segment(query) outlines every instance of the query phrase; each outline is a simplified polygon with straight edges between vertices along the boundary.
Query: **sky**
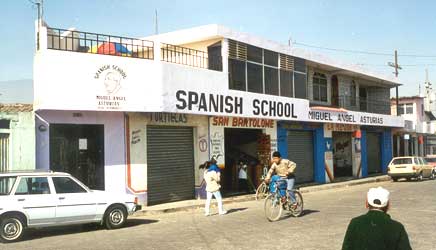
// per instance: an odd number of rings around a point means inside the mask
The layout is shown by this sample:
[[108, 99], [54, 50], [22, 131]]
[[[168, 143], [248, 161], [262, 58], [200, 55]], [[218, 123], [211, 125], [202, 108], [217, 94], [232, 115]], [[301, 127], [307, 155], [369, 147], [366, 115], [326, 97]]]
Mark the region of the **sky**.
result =
[[[328, 55], [332, 58], [349, 63], [360, 64], [374, 71], [386, 74], [392, 74], [393, 68], [387, 66], [387, 62], [394, 61], [393, 55], [374, 55], [318, 49], [301, 45], [303, 44], [336, 49], [393, 54], [394, 50], [398, 50], [399, 62], [403, 69], [399, 72], [399, 79], [404, 85], [400, 87], [400, 95], [418, 95], [419, 84], [423, 84], [425, 80], [425, 69], [428, 68], [430, 82], [436, 78], [436, 50], [434, 45], [436, 37], [436, 16], [433, 12], [436, 8], [436, 1], [374, 0], [359, 1], [341, 0], [295, 0], [245, 1], [223, 0], [219, 1], [195, 0], [172, 1], [122, 0], [44, 0], [44, 18], [50, 27], [65, 28], [75, 27], [77, 30], [139, 38], [153, 34], [155, 9], [158, 13], [158, 28], [161, 33], [208, 24], [220, 24], [236, 30], [249, 33], [282, 43], [287, 44], [290, 38], [293, 42], [293, 46]], [[31, 88], [35, 32], [34, 23], [38, 12], [30, 0], [2, 0], [2, 14], [0, 20], [0, 102], [20, 98], [20, 91], [12, 90], [12, 87], [22, 88], [24, 92]]]

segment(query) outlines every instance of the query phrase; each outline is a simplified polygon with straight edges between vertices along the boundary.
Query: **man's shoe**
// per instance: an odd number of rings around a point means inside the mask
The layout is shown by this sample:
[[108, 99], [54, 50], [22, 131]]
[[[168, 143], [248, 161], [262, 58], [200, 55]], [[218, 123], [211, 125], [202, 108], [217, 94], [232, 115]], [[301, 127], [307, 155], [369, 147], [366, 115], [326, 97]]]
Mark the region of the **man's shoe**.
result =
[[220, 212], [219, 215], [224, 215], [228, 213], [225, 209], [224, 211]]

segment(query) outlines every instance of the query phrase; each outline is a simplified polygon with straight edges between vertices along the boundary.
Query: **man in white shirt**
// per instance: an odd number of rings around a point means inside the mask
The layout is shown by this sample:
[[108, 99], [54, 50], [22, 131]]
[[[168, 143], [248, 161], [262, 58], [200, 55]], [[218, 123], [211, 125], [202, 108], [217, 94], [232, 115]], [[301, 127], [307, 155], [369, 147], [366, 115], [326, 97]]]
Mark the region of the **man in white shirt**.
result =
[[242, 161], [240, 161], [238, 167], [239, 175], [239, 191], [244, 191], [248, 193], [247, 173], [247, 165]]

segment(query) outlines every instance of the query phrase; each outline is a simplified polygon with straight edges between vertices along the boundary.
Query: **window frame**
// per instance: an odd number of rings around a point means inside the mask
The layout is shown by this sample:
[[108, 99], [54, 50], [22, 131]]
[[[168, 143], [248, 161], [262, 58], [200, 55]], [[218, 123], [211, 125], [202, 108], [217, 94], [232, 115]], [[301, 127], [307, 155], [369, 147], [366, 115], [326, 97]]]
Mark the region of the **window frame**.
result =
[[[16, 176], [18, 177], [14, 185], [16, 186], [13, 189], [13, 194], [14, 196], [33, 195], [50, 195], [54, 193], [51, 186], [49, 177], [47, 176]], [[40, 193], [31, 193], [32, 189], [32, 186], [30, 191], [28, 186], [27, 189], [27, 194], [23, 193], [17, 193], [19, 187], [20, 187], [22, 180], [29, 179], [36, 179], [38, 178], [45, 178], [47, 182], [46, 182], [48, 185], [48, 189], [49, 193]]]
[[[312, 76], [312, 100], [318, 102], [327, 103], [328, 101], [328, 79], [326, 74], [321, 72], [315, 71]], [[321, 89], [322, 89], [325, 88], [325, 99], [324, 101], [323, 97]], [[315, 95], [315, 90], [316, 88], [318, 92], [318, 96], [316, 98]], [[320, 80], [325, 80], [325, 84], [320, 82]], [[318, 82], [315, 82], [315, 78], [316, 80]]]
[[[83, 184], [79, 181], [73, 177], [71, 176], [52, 176], [51, 179], [53, 183], [54, 193], [59, 194], [63, 194], [61, 195], [68, 194], [81, 194], [90, 193], [88, 192], [92, 191]], [[86, 192], [63, 192], [59, 193], [56, 188], [56, 184], [54, 180], [56, 178], [65, 178], [69, 179], [83, 189]]]
[[[412, 114], [413, 116], [414, 112], [414, 107], [413, 103], [405, 103], [404, 106], [404, 110], [405, 114], [411, 115], [409, 114]], [[408, 112], [408, 108], [411, 108], [411, 113]]]

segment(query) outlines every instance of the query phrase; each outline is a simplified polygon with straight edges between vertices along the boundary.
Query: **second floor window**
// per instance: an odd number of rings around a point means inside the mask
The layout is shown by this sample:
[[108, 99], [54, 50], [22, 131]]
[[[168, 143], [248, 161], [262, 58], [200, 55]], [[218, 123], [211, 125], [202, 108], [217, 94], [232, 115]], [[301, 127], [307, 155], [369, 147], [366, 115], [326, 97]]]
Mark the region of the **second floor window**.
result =
[[313, 100], [316, 101], [327, 102], [327, 80], [326, 75], [321, 73], [315, 72], [313, 76]]
[[408, 114], [412, 114], [414, 113], [413, 110], [413, 103], [409, 103], [411, 104], [405, 104], [405, 110], [406, 112], [404, 113]]

